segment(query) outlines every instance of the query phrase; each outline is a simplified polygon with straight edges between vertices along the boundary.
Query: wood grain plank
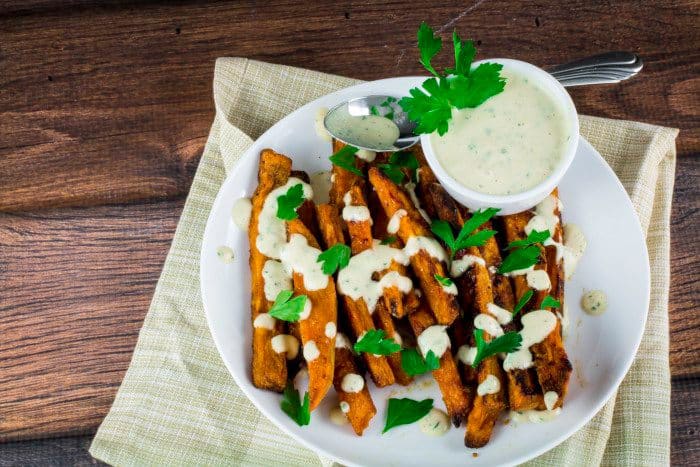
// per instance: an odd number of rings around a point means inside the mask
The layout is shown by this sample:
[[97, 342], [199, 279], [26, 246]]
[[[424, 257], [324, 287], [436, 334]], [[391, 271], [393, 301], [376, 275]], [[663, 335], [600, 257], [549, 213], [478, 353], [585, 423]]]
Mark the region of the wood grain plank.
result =
[[669, 301], [670, 353], [670, 363], [673, 376], [700, 376], [700, 296], [700, 242], [697, 237], [700, 230], [700, 157], [696, 156], [678, 159], [671, 222], [671, 285]]
[[700, 378], [684, 379], [679, 378], [672, 380], [671, 415], [672, 430], [671, 435], [671, 465], [678, 466], [697, 466], [700, 459]]
[[0, 271], [0, 383], [0, 440], [61, 434], [82, 433], [94, 429], [105, 415], [131, 358], [133, 348], [173, 234], [182, 204], [176, 201], [150, 204], [47, 211], [41, 214], [0, 214], [0, 249], [3, 253]]
[[419, 4], [396, 1], [384, 2], [310, 3], [283, 1], [257, 8], [255, 3], [153, 3], [117, 5], [82, 2], [72, 8], [40, 0], [36, 14], [10, 7], [0, 17], [0, 90], [0, 156], [4, 160], [0, 170], [0, 210], [13, 211], [42, 207], [88, 205], [182, 196], [187, 191], [196, 160], [213, 115], [211, 81], [215, 57], [238, 55], [368, 79], [421, 73], [414, 44], [416, 26], [425, 19], [446, 34], [454, 27], [479, 41], [482, 57], [512, 56], [545, 66], [603, 50], [626, 49], [641, 53], [647, 64], [642, 76], [622, 85], [582, 87], [571, 91], [581, 112], [609, 117], [634, 119], [683, 128], [679, 143], [681, 153], [700, 151], [698, 72], [700, 68], [700, 11], [693, 0], [657, 2], [619, 1], [613, 9], [607, 2], [572, 1], [563, 9], [551, 1], [530, 2], [527, 6], [506, 0]]

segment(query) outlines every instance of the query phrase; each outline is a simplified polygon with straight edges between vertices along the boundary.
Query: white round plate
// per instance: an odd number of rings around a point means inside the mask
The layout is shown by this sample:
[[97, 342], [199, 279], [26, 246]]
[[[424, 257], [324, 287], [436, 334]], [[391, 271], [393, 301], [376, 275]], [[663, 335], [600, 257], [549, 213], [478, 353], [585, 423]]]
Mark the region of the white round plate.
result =
[[[574, 161], [560, 185], [564, 222], [579, 224], [588, 239], [588, 248], [573, 278], [566, 285], [566, 296], [571, 324], [565, 344], [574, 368], [562, 414], [548, 424], [496, 424], [490, 444], [478, 450], [464, 448], [464, 427], [453, 428], [443, 437], [428, 437], [421, 433], [418, 424], [397, 427], [382, 435], [388, 397], [434, 398], [436, 407], [445, 409], [439, 391], [428, 374], [408, 389], [397, 386], [379, 389], [369, 383], [378, 413], [362, 437], [355, 436], [350, 427], [333, 425], [328, 415], [337, 398], [332, 388], [321, 406], [313, 412], [310, 426], [299, 427], [279, 409], [281, 395], [254, 388], [250, 369], [252, 333], [250, 315], [250, 282], [247, 233], [237, 229], [232, 221], [231, 208], [237, 198], [251, 196], [257, 183], [257, 169], [260, 150], [268, 147], [292, 157], [294, 167], [311, 173], [329, 169], [330, 143], [319, 139], [314, 128], [314, 118], [318, 107], [331, 107], [352, 97], [375, 94], [407, 95], [410, 88], [420, 85], [424, 77], [403, 77], [364, 83], [324, 96], [291, 113], [263, 134], [241, 158], [221, 187], [208, 219], [201, 252], [201, 290], [210, 330], [223, 360], [239, 386], [262, 413], [285, 432], [314, 451], [347, 465], [387, 466], [432, 465], [506, 465], [524, 462], [558, 445], [589, 421], [613, 394], [631, 365], [644, 330], [649, 300], [649, 264], [645, 241], [631, 202], [616, 176], [599, 154], [582, 138]], [[609, 297], [608, 311], [600, 317], [591, 317], [581, 311], [579, 304], [584, 289], [603, 289]], [[227, 265], [217, 258], [216, 248], [225, 244], [235, 251], [235, 260]]]

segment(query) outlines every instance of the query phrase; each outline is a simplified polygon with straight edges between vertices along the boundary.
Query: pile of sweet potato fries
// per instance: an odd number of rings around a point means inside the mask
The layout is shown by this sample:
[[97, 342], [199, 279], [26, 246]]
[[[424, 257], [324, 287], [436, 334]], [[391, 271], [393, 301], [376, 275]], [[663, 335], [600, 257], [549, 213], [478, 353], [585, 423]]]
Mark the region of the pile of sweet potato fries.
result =
[[[409, 385], [413, 379], [402, 368], [400, 351], [387, 356], [353, 352], [351, 344], [371, 329], [382, 329], [387, 337], [405, 335], [404, 345], [412, 340], [405, 330], [417, 337], [426, 329], [437, 324], [447, 326], [452, 347], [439, 358], [439, 367], [431, 372], [439, 387], [449, 416], [455, 426], [466, 425], [465, 445], [472, 448], [481, 447], [488, 443], [499, 415], [505, 410], [545, 410], [544, 394], [553, 390], [558, 396], [555, 407], [560, 407], [566, 394], [571, 367], [564, 348], [559, 318], [554, 330], [541, 342], [532, 346], [533, 367], [505, 372], [498, 355], [487, 357], [475, 368], [460, 361], [455, 354], [462, 345], [474, 346], [474, 318], [480, 314], [493, 315], [489, 303], [511, 311], [529, 289], [525, 276], [497, 274], [507, 243], [525, 238], [525, 227], [534, 213], [522, 213], [490, 219], [478, 229], [495, 229], [498, 233], [480, 246], [469, 247], [456, 252], [454, 261], [470, 254], [474, 259], [465, 273], [453, 278], [458, 294], [450, 294], [437, 278], [450, 276], [450, 264], [421, 249], [411, 256], [409, 265], [392, 262], [389, 268], [376, 274], [376, 280], [393, 270], [412, 279], [415, 288], [406, 293], [395, 287], [387, 287], [371, 312], [363, 299], [355, 300], [337, 291], [337, 273], [329, 278], [327, 286], [320, 290], [307, 290], [301, 273], [293, 273], [293, 292], [297, 295], [306, 295], [312, 306], [309, 318], [293, 323], [277, 320], [272, 327], [253, 326], [252, 376], [256, 387], [282, 393], [301, 361], [306, 363], [308, 373], [310, 409], [316, 408], [332, 386], [349, 409], [345, 414], [356, 434], [361, 435], [377, 412], [367, 385], [357, 392], [344, 392], [342, 382], [345, 375], [368, 373], [376, 386]], [[469, 211], [454, 201], [437, 181], [418, 146], [410, 150], [420, 165], [411, 187], [396, 184], [379, 168], [391, 155], [379, 153], [371, 163], [356, 156], [354, 165], [362, 176], [333, 164], [329, 203], [316, 205], [308, 198], [297, 210], [298, 218], [286, 222], [287, 235], [301, 234], [312, 247], [323, 250], [340, 243], [349, 246], [353, 257], [372, 248], [376, 238], [400, 250], [415, 236], [435, 238], [425, 217], [447, 221], [457, 232], [470, 217]], [[249, 229], [252, 302], [252, 320], [269, 311], [273, 302], [267, 299], [264, 290], [263, 268], [267, 258], [256, 246], [261, 211], [269, 192], [287, 183], [290, 176], [308, 181], [308, 174], [292, 170], [292, 159], [267, 148], [261, 152], [258, 173], [259, 183], [252, 199], [252, 213]], [[555, 246], [541, 246], [541, 256], [535, 269], [546, 271], [551, 283], [549, 291], [536, 291], [513, 322], [503, 326], [504, 331], [518, 331], [522, 326], [519, 319], [538, 309], [547, 294], [563, 303], [564, 273]], [[271, 340], [280, 333], [295, 336], [302, 345], [314, 341], [319, 355], [307, 363], [300, 354], [295, 360], [273, 350]], [[366, 206], [371, 214], [371, 220], [345, 221], [340, 213], [348, 202], [353, 206]], [[498, 378], [501, 387], [497, 392], [480, 395], [476, 389], [490, 374]], [[405, 211], [395, 232], [387, 232], [387, 225], [399, 209]], [[561, 244], [563, 235], [560, 221], [550, 237]], [[325, 332], [328, 322], [337, 323], [338, 334]], [[336, 345], [345, 335], [351, 346]], [[333, 151], [339, 151], [344, 144], [334, 140]], [[487, 342], [495, 337], [484, 332], [483, 337]]]

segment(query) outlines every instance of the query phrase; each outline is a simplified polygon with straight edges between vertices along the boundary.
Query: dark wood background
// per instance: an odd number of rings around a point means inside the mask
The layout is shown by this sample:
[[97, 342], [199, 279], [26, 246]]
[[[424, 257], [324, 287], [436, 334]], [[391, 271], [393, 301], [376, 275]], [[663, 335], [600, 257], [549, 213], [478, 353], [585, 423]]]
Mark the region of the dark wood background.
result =
[[92, 462], [86, 451], [89, 438], [107, 412], [128, 363], [213, 117], [212, 82], [214, 60], [221, 56], [242, 56], [367, 79], [422, 73], [416, 57], [415, 30], [422, 19], [447, 35], [454, 28], [478, 41], [481, 57], [509, 56], [545, 66], [609, 49], [638, 52], [646, 62], [641, 76], [624, 84], [573, 89], [572, 93], [580, 113], [647, 122], [681, 128], [672, 225], [672, 283], [670, 300], [672, 393], [672, 456], [674, 464], [691, 464], [700, 461], [698, 390], [700, 386], [699, 229], [700, 187], [700, 3], [696, 1], [538, 1], [490, 0], [451, 2], [296, 2], [116, 2], [112, 1], [0, 0], [0, 441], [0, 465], [36, 463], [80, 464]]

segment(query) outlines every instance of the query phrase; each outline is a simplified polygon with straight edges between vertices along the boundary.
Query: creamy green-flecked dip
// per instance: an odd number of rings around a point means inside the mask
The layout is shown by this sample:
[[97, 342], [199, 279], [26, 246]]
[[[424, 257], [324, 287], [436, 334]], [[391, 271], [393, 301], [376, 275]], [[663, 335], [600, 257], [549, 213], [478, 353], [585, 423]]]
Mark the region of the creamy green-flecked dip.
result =
[[501, 74], [507, 79], [504, 91], [475, 108], [454, 111], [447, 133], [440, 137], [436, 132], [430, 136], [431, 145], [437, 159], [450, 176], [467, 188], [484, 194], [503, 195], [520, 193], [532, 188], [544, 180], [553, 172], [565, 153], [570, 134], [570, 123], [565, 111], [555, 98], [540, 84], [509, 68], [505, 65]]

